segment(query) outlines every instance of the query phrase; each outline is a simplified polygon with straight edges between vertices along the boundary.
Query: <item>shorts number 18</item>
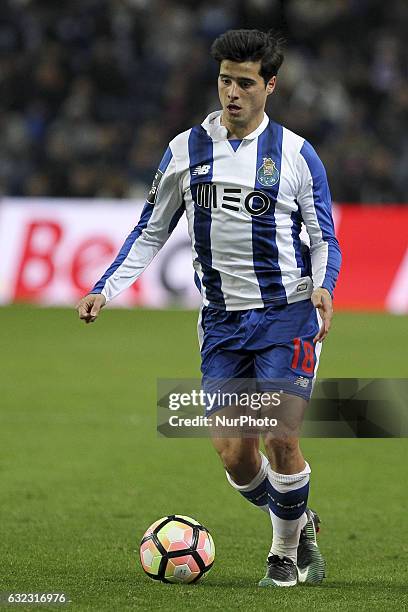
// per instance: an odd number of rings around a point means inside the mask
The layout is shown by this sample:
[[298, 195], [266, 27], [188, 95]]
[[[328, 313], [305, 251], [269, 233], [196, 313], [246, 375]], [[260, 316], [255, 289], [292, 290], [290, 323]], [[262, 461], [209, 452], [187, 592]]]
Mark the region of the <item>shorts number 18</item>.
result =
[[312, 374], [314, 370], [315, 362], [314, 347], [309, 341], [303, 341], [298, 337], [293, 340], [294, 346], [294, 352], [291, 366], [293, 369], [297, 369], [300, 361], [301, 354], [303, 351], [303, 359], [301, 364], [301, 368], [305, 373]]

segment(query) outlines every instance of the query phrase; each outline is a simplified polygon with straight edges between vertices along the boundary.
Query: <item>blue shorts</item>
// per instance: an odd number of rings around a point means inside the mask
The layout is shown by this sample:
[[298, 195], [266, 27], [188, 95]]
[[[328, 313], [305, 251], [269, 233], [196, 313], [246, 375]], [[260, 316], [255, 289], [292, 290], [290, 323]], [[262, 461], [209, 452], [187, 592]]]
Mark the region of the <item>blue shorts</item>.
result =
[[314, 345], [313, 340], [319, 329], [319, 322], [316, 309], [309, 299], [286, 305], [272, 305], [264, 308], [239, 311], [230, 311], [218, 310], [211, 307], [203, 307], [200, 322], [203, 340], [201, 348], [203, 384], [204, 388], [209, 387], [213, 380], [255, 379], [257, 391], [273, 391], [277, 389], [309, 400], [312, 391], [313, 381], [316, 375], [321, 347], [320, 343]]

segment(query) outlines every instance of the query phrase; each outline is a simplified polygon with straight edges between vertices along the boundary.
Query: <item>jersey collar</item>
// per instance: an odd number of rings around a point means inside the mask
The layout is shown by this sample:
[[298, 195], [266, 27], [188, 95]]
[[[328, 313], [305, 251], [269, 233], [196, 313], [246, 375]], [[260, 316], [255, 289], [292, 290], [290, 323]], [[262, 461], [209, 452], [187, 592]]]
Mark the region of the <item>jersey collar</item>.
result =
[[[216, 111], [209, 114], [201, 125], [206, 131], [213, 141], [217, 141], [226, 140], [228, 134], [227, 130], [220, 122], [222, 111]], [[264, 112], [264, 117], [260, 125], [251, 133], [245, 136], [242, 140], [253, 140], [259, 136], [266, 128], [269, 122], [269, 118]]]

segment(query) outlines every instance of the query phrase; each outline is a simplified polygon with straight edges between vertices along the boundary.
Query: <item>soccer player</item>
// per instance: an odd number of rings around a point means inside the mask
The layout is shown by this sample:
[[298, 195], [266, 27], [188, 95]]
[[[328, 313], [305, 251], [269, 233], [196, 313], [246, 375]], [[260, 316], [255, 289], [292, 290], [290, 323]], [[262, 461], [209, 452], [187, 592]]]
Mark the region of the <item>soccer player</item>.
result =
[[[321, 346], [330, 329], [332, 317], [332, 294], [339, 271], [341, 257], [332, 219], [330, 194], [324, 167], [312, 146], [301, 137], [269, 119], [265, 112], [266, 101], [275, 89], [278, 71], [283, 61], [281, 40], [273, 34], [254, 30], [230, 30], [214, 41], [211, 52], [220, 67], [218, 85], [221, 110], [211, 113], [202, 123], [178, 135], [170, 142], [157, 171], [139, 222], [126, 240], [115, 260], [89, 294], [79, 301], [78, 314], [87, 324], [96, 320], [102, 307], [137, 279], [167, 240], [182, 215], [186, 213], [191, 241], [196, 283], [202, 294], [200, 329], [203, 382], [214, 379], [252, 378], [261, 381], [279, 379], [280, 388], [301, 416], [306, 407], [317, 370]], [[214, 437], [213, 442], [226, 470], [228, 482], [249, 501], [270, 514], [273, 536], [265, 577], [259, 582], [259, 586], [295, 586], [298, 582], [319, 583], [324, 577], [324, 561], [315, 540], [319, 519], [307, 506], [311, 469], [300, 451], [298, 436], [275, 437], [266, 433], [264, 440], [266, 456], [259, 451], [259, 437]], [[310, 239], [310, 248], [306, 248], [299, 237], [303, 222]]]

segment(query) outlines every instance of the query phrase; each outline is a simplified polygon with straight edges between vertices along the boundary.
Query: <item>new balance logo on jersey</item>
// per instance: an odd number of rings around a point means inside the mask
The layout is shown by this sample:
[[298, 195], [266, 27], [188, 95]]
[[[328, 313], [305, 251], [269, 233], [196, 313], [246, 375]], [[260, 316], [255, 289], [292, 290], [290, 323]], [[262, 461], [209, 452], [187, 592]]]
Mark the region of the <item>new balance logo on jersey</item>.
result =
[[211, 167], [210, 165], [200, 165], [195, 168], [192, 173], [192, 176], [198, 176], [207, 175]]
[[[270, 198], [264, 193], [260, 191], [252, 191], [243, 199], [243, 205], [246, 211], [252, 216], [258, 216], [267, 212], [271, 206], [272, 202]], [[198, 183], [196, 194], [196, 205], [200, 207], [216, 209], [218, 206], [217, 186], [211, 183]], [[241, 210], [242, 206], [242, 190], [238, 188], [223, 188], [222, 195], [220, 204], [220, 208], [237, 212]]]

